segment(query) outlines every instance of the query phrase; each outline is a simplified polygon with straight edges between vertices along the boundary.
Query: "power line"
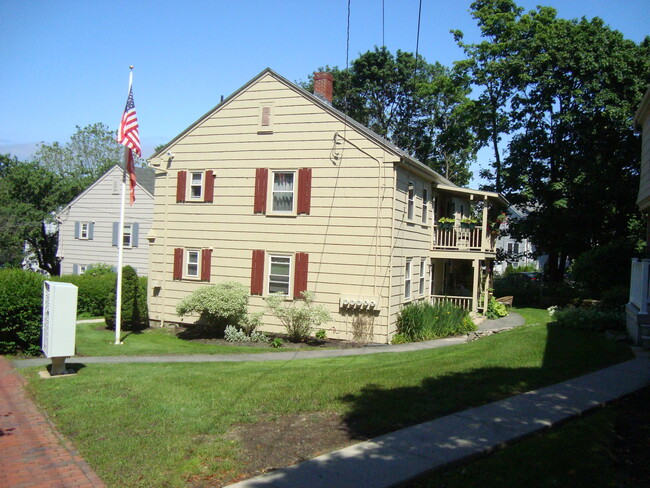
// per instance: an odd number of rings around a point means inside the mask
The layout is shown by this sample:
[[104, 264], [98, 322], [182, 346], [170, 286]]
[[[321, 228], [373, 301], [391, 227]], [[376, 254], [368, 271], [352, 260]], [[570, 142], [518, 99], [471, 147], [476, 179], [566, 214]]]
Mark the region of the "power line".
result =
[[417, 28], [417, 32], [416, 45], [415, 56], [414, 79], [414, 84], [415, 82], [415, 77], [417, 72], [418, 62], [419, 43], [420, 33], [421, 18], [422, 0], [420, 0], [419, 3], [418, 21]]

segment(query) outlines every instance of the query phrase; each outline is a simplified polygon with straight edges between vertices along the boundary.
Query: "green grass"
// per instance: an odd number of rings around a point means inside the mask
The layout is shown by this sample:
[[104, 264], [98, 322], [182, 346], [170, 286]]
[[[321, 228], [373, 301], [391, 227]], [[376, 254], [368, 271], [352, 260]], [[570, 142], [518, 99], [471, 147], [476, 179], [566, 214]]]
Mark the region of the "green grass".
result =
[[271, 418], [291, 413], [332, 412], [340, 414], [357, 438], [369, 437], [564, 380], [633, 357], [629, 349], [598, 334], [546, 326], [525, 326], [463, 345], [432, 350], [340, 358], [268, 362], [175, 364], [90, 364], [80, 368], [77, 376], [55, 381], [39, 381], [36, 369], [27, 370], [31, 391], [37, 401], [50, 415], [63, 433], [72, 439], [81, 453], [110, 487], [184, 487], [191, 477], [205, 478], [216, 484], [234, 479], [245, 470], [245, 455], [237, 443], [224, 437], [233, 424]]
[[511, 310], [523, 316], [525, 320], [526, 325], [546, 325], [551, 321], [551, 317], [546, 309], [532, 308], [516, 308], [516, 307]]
[[88, 324], [78, 324], [76, 331], [76, 354], [80, 356], [121, 356], [148, 355], [225, 354], [271, 352], [282, 351], [282, 348], [276, 349], [265, 347], [231, 346], [207, 344], [185, 340], [178, 338], [172, 330], [165, 328], [158, 328], [146, 329], [141, 332], [134, 332], [122, 331], [121, 336], [122, 345], [115, 345], [115, 332], [105, 329], [103, 323], [92, 323]]

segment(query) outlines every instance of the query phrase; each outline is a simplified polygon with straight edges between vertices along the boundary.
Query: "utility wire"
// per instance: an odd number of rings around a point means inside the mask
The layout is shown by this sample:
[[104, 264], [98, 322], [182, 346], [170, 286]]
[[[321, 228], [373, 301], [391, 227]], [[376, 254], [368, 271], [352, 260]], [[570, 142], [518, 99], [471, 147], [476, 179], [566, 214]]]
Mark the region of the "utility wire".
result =
[[416, 44], [415, 57], [414, 80], [414, 85], [415, 83], [415, 77], [417, 72], [418, 62], [419, 43], [420, 33], [421, 18], [422, 0], [420, 0], [419, 3], [418, 21], [417, 32]]
[[382, 46], [385, 47], [385, 0], [382, 0]]

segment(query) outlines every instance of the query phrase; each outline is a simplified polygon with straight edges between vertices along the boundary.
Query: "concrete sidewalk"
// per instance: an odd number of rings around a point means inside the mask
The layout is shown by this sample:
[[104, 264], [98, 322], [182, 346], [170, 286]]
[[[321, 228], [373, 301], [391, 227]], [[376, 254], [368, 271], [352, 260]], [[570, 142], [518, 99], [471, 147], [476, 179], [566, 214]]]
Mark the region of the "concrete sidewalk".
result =
[[[299, 359], [330, 358], [385, 353], [395, 353], [437, 348], [466, 343], [466, 335], [435, 340], [395, 345], [369, 345], [365, 347], [345, 349], [331, 349], [243, 354], [210, 354], [147, 356], [109, 356], [87, 357], [71, 357], [66, 360], [67, 364], [78, 363], [94, 364], [137, 363], [156, 363], [219, 362], [266, 361], [282, 361]], [[507, 330], [524, 324], [524, 320], [521, 315], [511, 312], [508, 316], [495, 320], [486, 320], [478, 326], [478, 331]], [[44, 358], [33, 358], [35, 359], [14, 360], [13, 363], [16, 368], [47, 365], [51, 364], [51, 360]]]
[[650, 359], [645, 353], [636, 359], [561, 383], [404, 429], [318, 457], [308, 461], [231, 485], [229, 488], [305, 488], [386, 488], [408, 481], [449, 464], [491, 451], [523, 437], [634, 392], [650, 384]]

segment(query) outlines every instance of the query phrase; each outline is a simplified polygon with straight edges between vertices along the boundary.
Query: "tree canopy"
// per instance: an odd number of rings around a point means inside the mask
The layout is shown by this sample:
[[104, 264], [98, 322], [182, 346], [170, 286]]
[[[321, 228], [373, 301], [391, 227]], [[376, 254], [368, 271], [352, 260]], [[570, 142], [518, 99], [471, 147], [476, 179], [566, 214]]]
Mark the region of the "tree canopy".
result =
[[[470, 164], [475, 160], [478, 146], [470, 121], [472, 103], [468, 96], [470, 92], [469, 79], [438, 63], [429, 64], [420, 56], [416, 59], [413, 53], [399, 51], [394, 55], [384, 47], [377, 47], [359, 56], [348, 69], [331, 68], [327, 67], [319, 70], [333, 73], [334, 80], [333, 106], [388, 140], [459, 185], [467, 185], [471, 177]], [[302, 86], [311, 91], [313, 86], [311, 80]]]
[[[493, 146], [495, 154], [492, 188], [503, 191], [512, 203], [526, 209], [528, 216], [510, 226], [515, 235], [532, 239], [539, 252], [549, 254], [548, 272], [551, 279], [561, 279], [565, 271], [565, 262], [592, 248], [622, 237], [635, 238], [634, 232], [641, 228], [635, 203], [640, 161], [640, 139], [634, 132], [632, 117], [650, 78], [650, 42], [647, 38], [640, 45], [625, 39], [620, 32], [610, 29], [600, 18], [573, 20], [560, 19], [553, 8], [541, 7], [526, 13], [511, 0], [480, 0], [472, 3], [472, 11], [485, 40], [478, 44], [462, 45], [462, 33], [454, 33], [469, 57], [458, 65], [482, 90], [477, 99], [478, 112], [488, 130], [478, 135]], [[508, 134], [510, 138], [505, 159], [501, 160], [498, 147], [502, 137]]]

